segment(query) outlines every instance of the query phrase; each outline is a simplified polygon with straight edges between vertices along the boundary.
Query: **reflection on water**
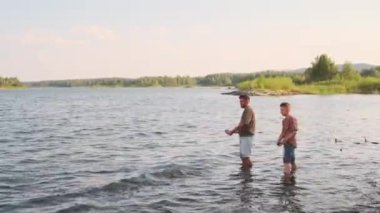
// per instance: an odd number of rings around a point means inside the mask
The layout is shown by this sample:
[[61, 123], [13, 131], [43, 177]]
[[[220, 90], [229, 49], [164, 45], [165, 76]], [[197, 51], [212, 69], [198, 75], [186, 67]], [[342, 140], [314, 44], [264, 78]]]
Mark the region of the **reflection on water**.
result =
[[302, 212], [302, 207], [298, 199], [297, 191], [299, 190], [296, 185], [296, 177], [295, 175], [287, 176], [289, 175], [284, 175], [281, 179], [281, 183], [280, 183], [278, 188], [279, 194], [278, 199], [279, 197], [279, 201], [285, 210], [291, 212]]
[[278, 183], [273, 183], [274, 188], [272, 194], [275, 194], [278, 200], [278, 204], [271, 206], [266, 206], [266, 204], [261, 204], [258, 208], [257, 204], [257, 200], [262, 196], [262, 191], [258, 188], [254, 188], [254, 180], [253, 171], [245, 169], [242, 169], [240, 173], [239, 172], [240, 184], [239, 189], [237, 193], [240, 199], [240, 203], [239, 212], [251, 212], [267, 210], [267, 211], [294, 212], [304, 212], [297, 193], [302, 189], [296, 186], [296, 176], [282, 176]]
[[[15, 91], [0, 91], [0, 212], [193, 212], [380, 212], [380, 206], [380, 159], [379, 150], [380, 132], [378, 127], [380, 122], [380, 96], [343, 95], [334, 96], [253, 97], [252, 102], [257, 118], [257, 133], [254, 146], [254, 166], [252, 170], [240, 170], [238, 138], [225, 136], [223, 130], [237, 123], [241, 113], [237, 98], [232, 96], [222, 96], [219, 89], [200, 88], [112, 89], [93, 89], [83, 88], [61, 89], [46, 88]], [[282, 178], [282, 149], [275, 145], [281, 126], [281, 118], [278, 107], [281, 101], [290, 101], [299, 123], [299, 145], [296, 151], [298, 169], [295, 179]]]
[[285, 175], [285, 174], [282, 176], [281, 181], [284, 185], [293, 185], [293, 187], [296, 183], [296, 174], [294, 173], [290, 175]]
[[241, 179], [241, 189], [238, 193], [240, 198], [240, 200], [243, 206], [246, 206], [251, 207], [252, 203], [252, 201], [254, 198], [254, 190], [251, 184], [253, 181], [253, 179], [251, 169], [241, 169], [240, 177]]

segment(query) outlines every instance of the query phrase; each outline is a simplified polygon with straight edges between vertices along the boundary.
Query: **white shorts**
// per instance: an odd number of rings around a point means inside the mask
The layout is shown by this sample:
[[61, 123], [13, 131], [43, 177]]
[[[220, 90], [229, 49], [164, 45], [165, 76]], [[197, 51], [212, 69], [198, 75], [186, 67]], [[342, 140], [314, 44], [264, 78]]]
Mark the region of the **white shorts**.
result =
[[240, 157], [244, 158], [246, 157], [250, 157], [250, 156], [252, 153], [252, 145], [254, 137], [252, 136], [242, 136], [244, 137], [239, 137], [240, 145]]

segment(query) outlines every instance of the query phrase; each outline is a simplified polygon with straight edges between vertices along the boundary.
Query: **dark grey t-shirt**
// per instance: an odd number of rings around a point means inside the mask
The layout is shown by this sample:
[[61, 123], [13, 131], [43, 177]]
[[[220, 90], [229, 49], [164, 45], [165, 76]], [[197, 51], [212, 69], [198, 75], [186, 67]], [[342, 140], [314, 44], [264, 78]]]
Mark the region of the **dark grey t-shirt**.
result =
[[243, 124], [243, 125], [239, 130], [239, 135], [242, 136], [251, 136], [255, 134], [255, 114], [253, 110], [250, 106], [246, 106], [242, 114], [241, 121]]

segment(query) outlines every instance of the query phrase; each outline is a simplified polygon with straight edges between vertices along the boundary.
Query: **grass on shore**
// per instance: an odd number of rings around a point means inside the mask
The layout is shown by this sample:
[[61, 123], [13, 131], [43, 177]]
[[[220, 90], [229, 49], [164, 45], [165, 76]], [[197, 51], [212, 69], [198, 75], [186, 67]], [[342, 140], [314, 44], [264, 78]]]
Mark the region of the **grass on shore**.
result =
[[24, 89], [28, 88], [24, 86], [11, 87], [8, 86], [4, 87], [0, 87], [0, 90], [14, 90]]
[[380, 94], [380, 79], [372, 77], [363, 77], [357, 80], [352, 80], [336, 79], [329, 81], [325, 81], [308, 84], [301, 84], [297, 85], [293, 82], [291, 78], [287, 77], [272, 77], [270, 78], [260, 77], [252, 81], [246, 81], [238, 84], [237, 88], [244, 91], [261, 90], [267, 90], [277, 92], [283, 92], [307, 94], [347, 94], [351, 93], [366, 94]]

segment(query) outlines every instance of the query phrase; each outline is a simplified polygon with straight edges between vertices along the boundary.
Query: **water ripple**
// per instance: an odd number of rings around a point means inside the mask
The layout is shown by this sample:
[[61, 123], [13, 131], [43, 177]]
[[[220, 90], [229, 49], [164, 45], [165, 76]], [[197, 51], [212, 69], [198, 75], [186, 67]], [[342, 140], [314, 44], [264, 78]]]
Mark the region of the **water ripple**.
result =
[[[220, 96], [218, 89], [201, 88], [187, 89], [174, 88], [138, 89], [102, 89], [75, 88], [69, 89], [36, 89], [17, 91], [0, 92], [0, 153], [2, 157], [0, 164], [0, 212], [228, 212], [380, 212], [380, 179], [378, 146], [380, 137], [377, 127], [380, 121], [379, 96], [304, 96], [282, 97], [253, 97], [253, 106], [256, 111], [258, 132], [254, 148], [254, 168], [250, 171], [240, 170], [239, 147], [237, 138], [225, 136], [223, 130], [237, 124], [241, 112], [236, 97]], [[282, 119], [278, 111], [278, 104], [282, 101], [291, 101], [294, 107], [294, 112], [299, 121], [299, 147], [296, 152], [299, 169], [292, 180], [284, 178], [281, 171], [282, 149], [277, 147], [275, 142], [279, 132]]]

